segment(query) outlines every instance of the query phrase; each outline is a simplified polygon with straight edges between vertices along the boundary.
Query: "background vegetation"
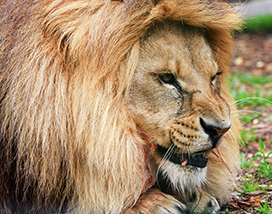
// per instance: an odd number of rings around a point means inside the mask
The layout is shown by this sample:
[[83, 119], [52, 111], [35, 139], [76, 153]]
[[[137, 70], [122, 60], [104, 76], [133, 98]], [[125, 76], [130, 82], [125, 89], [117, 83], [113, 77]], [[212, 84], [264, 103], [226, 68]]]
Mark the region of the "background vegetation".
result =
[[232, 200], [220, 213], [272, 213], [272, 118], [272, 15], [268, 14], [251, 18], [245, 20], [245, 28], [243, 32], [236, 35], [236, 49], [233, 60], [233, 68], [229, 80], [229, 84], [236, 102], [243, 125], [241, 132], [241, 166], [242, 170], [237, 180], [237, 184], [236, 191], [232, 193]]

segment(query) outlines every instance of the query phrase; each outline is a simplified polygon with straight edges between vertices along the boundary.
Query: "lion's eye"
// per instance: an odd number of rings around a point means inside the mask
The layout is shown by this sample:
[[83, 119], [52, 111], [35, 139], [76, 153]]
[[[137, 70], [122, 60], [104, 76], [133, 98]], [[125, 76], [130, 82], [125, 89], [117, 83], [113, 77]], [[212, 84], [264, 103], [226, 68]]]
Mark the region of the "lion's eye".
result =
[[170, 73], [165, 73], [160, 75], [159, 76], [160, 80], [164, 82], [164, 83], [171, 84], [175, 83], [176, 81], [176, 79], [174, 75]]
[[218, 72], [212, 77], [211, 82], [214, 86], [215, 85], [216, 77], [222, 74], [222, 72]]

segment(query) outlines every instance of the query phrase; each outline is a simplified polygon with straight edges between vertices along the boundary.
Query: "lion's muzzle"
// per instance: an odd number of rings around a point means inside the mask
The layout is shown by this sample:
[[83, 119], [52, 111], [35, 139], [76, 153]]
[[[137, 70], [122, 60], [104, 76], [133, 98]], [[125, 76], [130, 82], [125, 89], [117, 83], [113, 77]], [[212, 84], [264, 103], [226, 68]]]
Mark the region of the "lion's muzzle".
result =
[[212, 142], [212, 148], [217, 148], [215, 147], [219, 146], [219, 145], [224, 134], [230, 129], [231, 125], [222, 125], [218, 124], [210, 123], [209, 122], [204, 120], [205, 119], [200, 118], [200, 123], [205, 133], [208, 134]]

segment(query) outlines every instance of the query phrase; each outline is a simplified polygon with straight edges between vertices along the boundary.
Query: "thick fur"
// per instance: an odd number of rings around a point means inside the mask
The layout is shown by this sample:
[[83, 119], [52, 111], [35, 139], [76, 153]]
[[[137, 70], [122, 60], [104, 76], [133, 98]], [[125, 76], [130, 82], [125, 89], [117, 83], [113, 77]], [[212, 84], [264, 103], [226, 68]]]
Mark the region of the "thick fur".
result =
[[[137, 128], [127, 102], [130, 85], [137, 66], [141, 39], [154, 23], [171, 20], [203, 29], [219, 68], [226, 78], [229, 68], [233, 43], [231, 34], [240, 22], [239, 17], [231, 6], [221, 1], [201, 0], [123, 1], [95, 0], [45, 0], [41, 1], [27, 0], [0, 0], [0, 88], [0, 205], [1, 213], [14, 213], [37, 212], [54, 210], [79, 213], [120, 213], [134, 206], [141, 194], [151, 187], [156, 180], [148, 163], [153, 147], [143, 139]], [[227, 200], [229, 190], [238, 166], [238, 147], [236, 141], [238, 134], [239, 121], [235, 112], [234, 102], [224, 81], [221, 84], [221, 94], [231, 106], [232, 114], [232, 127], [219, 149], [232, 174], [223, 162], [211, 157], [208, 163], [206, 181], [202, 188], [223, 203]]]

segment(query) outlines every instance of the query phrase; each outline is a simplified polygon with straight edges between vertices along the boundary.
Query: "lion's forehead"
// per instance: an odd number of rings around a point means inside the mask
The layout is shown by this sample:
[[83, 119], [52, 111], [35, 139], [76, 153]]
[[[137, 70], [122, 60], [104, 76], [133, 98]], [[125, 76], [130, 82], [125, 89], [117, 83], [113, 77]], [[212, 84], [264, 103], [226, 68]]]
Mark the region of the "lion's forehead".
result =
[[169, 71], [173, 73], [178, 77], [185, 79], [189, 76], [191, 80], [194, 74], [198, 75], [209, 76], [209, 78], [216, 73], [218, 69], [218, 65], [214, 59], [211, 48], [207, 42], [203, 33], [199, 32], [197, 33], [189, 28], [190, 29], [184, 28], [174, 30], [164, 29], [162, 28], [158, 34], [160, 35], [154, 34], [158, 31], [153, 32], [147, 39], [141, 42], [141, 46], [139, 59], [140, 65], [142, 71], [147, 71], [160, 72], [163, 70]]

